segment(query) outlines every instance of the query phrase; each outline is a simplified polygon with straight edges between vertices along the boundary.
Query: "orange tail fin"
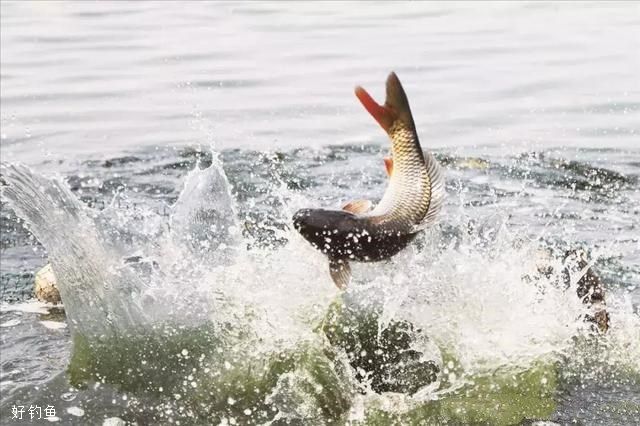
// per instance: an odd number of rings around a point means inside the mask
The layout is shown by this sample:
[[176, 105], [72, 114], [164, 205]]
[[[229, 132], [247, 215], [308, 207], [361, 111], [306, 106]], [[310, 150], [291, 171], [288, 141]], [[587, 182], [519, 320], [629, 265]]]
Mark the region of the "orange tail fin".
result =
[[359, 86], [356, 87], [355, 94], [365, 108], [374, 118], [387, 133], [396, 120], [400, 120], [411, 129], [415, 134], [415, 126], [406, 94], [396, 74], [393, 71], [388, 77], [386, 83], [386, 99], [384, 105], [379, 105], [369, 94], [366, 90]]

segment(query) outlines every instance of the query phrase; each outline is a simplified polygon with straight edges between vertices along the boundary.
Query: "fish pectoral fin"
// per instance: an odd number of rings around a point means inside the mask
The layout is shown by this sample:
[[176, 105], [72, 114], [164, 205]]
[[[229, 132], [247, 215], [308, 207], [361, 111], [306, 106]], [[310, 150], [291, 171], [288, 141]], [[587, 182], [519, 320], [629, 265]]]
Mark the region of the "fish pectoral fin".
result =
[[365, 213], [373, 209], [373, 203], [369, 200], [363, 199], [358, 200], [354, 200], [346, 204], [342, 208], [342, 210], [347, 211], [354, 214], [360, 214]]
[[342, 290], [346, 289], [351, 279], [351, 269], [349, 264], [347, 260], [335, 260], [331, 259], [329, 262], [329, 268], [331, 277], [333, 281], [338, 288]]
[[388, 177], [391, 177], [393, 172], [393, 161], [392, 157], [384, 157], [384, 161], [386, 172]]

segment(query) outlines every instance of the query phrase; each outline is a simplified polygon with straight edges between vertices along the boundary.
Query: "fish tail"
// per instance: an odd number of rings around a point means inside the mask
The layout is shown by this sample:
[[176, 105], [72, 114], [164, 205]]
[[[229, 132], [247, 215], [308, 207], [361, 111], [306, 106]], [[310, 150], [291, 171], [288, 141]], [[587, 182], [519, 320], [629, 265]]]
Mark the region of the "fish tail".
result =
[[369, 94], [366, 90], [359, 86], [356, 87], [355, 94], [362, 104], [386, 132], [390, 133], [395, 122], [399, 120], [416, 135], [415, 126], [407, 96], [396, 74], [392, 71], [388, 77], [386, 83], [386, 97], [384, 105], [379, 105]]

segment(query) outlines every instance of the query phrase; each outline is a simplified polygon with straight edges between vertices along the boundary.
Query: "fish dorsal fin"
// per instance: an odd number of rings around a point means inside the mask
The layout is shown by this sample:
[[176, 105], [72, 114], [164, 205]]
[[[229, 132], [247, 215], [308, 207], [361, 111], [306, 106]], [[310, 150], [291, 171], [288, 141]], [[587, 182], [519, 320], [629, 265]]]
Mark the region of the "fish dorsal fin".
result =
[[424, 218], [416, 227], [416, 231], [423, 229], [431, 225], [437, 221], [439, 214], [443, 207], [446, 193], [445, 190], [445, 180], [443, 170], [439, 163], [431, 153], [424, 153], [425, 164], [430, 184], [430, 198], [428, 210]]
[[353, 214], [361, 214], [365, 213], [369, 211], [373, 208], [373, 204], [370, 200], [362, 199], [354, 200], [346, 204], [342, 208], [342, 210], [347, 211]]
[[393, 172], [393, 159], [390, 157], [384, 157], [384, 161], [386, 172], [388, 177], [392, 177], [391, 176]]
[[349, 264], [347, 260], [334, 260], [330, 259], [329, 264], [329, 268], [331, 277], [334, 283], [338, 288], [342, 290], [346, 289], [351, 279], [351, 269]]

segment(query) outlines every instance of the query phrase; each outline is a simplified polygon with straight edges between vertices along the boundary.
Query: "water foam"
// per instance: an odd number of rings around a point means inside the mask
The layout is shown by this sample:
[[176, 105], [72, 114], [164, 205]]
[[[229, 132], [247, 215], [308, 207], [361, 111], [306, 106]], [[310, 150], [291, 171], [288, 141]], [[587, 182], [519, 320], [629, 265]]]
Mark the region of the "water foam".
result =
[[[129, 216], [113, 205], [99, 213], [83, 206], [60, 180], [41, 177], [22, 165], [3, 165], [4, 195], [35, 236], [47, 248], [72, 330], [90, 339], [144, 332], [163, 324], [191, 328], [205, 326], [215, 331], [241, 330], [246, 350], [267, 354], [318, 342], [316, 328], [337, 293], [328, 276], [326, 260], [286, 226], [271, 229], [285, 244], [267, 248], [254, 245], [244, 237], [232, 194], [221, 164], [216, 158], [211, 166], [190, 172], [168, 219], [150, 211]], [[504, 368], [522, 372], [541, 360], [550, 363], [570, 353], [576, 336], [590, 333], [582, 318], [586, 308], [575, 295], [575, 283], [567, 290], [561, 283], [562, 260], [540, 256], [540, 242], [510, 230], [505, 216], [497, 215], [480, 225], [470, 226], [470, 219], [461, 212], [448, 212], [445, 225], [426, 231], [417, 244], [386, 263], [354, 265], [354, 283], [345, 296], [382, 304], [379, 329], [393, 320], [408, 321], [424, 331], [430, 342], [419, 349], [440, 363], [447, 387], [420, 392], [413, 401], [426, 401], [456, 390], [474, 376], [492, 374]], [[615, 324], [606, 339], [617, 362], [632, 366], [639, 358], [640, 319], [625, 295], [609, 294], [609, 307]], [[314, 203], [281, 182], [271, 189], [271, 194], [283, 207], [283, 215], [289, 217], [297, 209]], [[300, 381], [306, 373], [286, 372], [277, 388], [285, 390], [287, 380]], [[554, 275], [540, 274], [540, 263], [553, 266]], [[272, 389], [270, 399], [276, 402], [282, 396]], [[312, 410], [303, 403], [296, 410]]]

